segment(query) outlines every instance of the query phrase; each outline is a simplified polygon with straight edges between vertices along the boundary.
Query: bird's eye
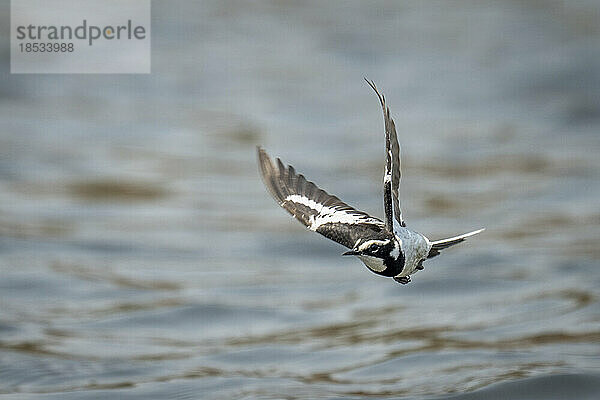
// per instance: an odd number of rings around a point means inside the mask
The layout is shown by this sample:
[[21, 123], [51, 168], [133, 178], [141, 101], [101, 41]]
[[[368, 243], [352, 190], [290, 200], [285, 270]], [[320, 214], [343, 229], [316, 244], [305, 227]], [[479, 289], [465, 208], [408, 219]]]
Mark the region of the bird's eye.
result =
[[376, 252], [378, 250], [379, 246], [375, 244], [373, 244], [369, 246], [369, 251], [372, 252]]

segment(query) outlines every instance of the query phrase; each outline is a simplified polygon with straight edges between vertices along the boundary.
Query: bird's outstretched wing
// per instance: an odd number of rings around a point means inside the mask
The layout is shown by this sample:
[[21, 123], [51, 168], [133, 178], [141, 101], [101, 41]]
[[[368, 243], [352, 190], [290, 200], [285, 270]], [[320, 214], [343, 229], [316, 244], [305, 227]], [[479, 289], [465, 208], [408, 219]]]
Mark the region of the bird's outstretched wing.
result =
[[394, 122], [390, 115], [390, 111], [385, 102], [385, 98], [378, 90], [374, 82], [365, 78], [365, 80], [376, 93], [382, 106], [385, 126], [386, 160], [384, 178], [384, 200], [385, 222], [386, 228], [391, 231], [396, 232], [399, 226], [406, 227], [399, 204], [399, 187], [401, 176], [401, 170], [400, 147], [398, 141]]
[[280, 205], [299, 221], [310, 229], [348, 248], [353, 248], [358, 239], [374, 232], [380, 232], [385, 229], [384, 223], [380, 220], [354, 208], [344, 203], [337, 197], [329, 194], [316, 186], [313, 182], [306, 180], [302, 174], [297, 174], [292, 166], [285, 166], [278, 157], [274, 166], [268, 154], [262, 148], [258, 147], [258, 154], [260, 170], [264, 182], [272, 195]]
[[467, 238], [471, 236], [475, 235], [485, 230], [484, 228], [478, 230], [467, 233], [453, 237], [439, 240], [431, 242], [431, 248], [428, 254], [427, 258], [431, 258], [439, 255], [441, 250], [462, 242]]

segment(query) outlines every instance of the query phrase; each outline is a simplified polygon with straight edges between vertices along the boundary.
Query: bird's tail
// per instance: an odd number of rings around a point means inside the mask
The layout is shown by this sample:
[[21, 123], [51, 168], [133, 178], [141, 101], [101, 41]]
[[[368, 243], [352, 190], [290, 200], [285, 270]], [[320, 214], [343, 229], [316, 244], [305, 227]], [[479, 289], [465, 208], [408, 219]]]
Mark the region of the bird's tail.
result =
[[485, 230], [485, 228], [477, 230], [459, 235], [453, 237], [442, 239], [435, 241], [431, 242], [431, 249], [429, 253], [428, 258], [434, 257], [439, 254], [439, 251], [457, 244], [463, 242], [467, 238], [475, 235]]

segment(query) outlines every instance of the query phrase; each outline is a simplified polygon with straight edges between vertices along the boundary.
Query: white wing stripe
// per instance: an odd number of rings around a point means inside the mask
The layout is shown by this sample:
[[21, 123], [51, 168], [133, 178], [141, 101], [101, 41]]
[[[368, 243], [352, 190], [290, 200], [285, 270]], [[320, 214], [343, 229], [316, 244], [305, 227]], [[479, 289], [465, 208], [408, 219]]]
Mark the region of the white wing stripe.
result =
[[371, 223], [380, 224], [379, 220], [372, 218], [365, 217], [364, 215], [357, 215], [347, 211], [325, 206], [313, 200], [301, 195], [294, 194], [286, 197], [285, 200], [306, 206], [316, 211], [318, 215], [316, 217], [312, 215], [310, 217], [310, 230], [315, 231], [322, 225], [328, 223], [341, 223], [348, 224]]
[[319, 212], [325, 207], [322, 204], [318, 203], [313, 200], [301, 195], [295, 194], [286, 197], [284, 201], [290, 201], [295, 203], [304, 205]]

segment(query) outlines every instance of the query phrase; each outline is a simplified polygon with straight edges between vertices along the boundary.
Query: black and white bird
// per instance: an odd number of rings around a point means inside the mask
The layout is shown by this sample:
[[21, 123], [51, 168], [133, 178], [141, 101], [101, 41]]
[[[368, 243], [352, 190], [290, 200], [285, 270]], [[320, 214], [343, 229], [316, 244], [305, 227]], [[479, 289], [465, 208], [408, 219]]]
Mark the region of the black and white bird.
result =
[[329, 194], [295, 171], [291, 165], [285, 166], [278, 157], [275, 166], [266, 151], [258, 146], [258, 156], [261, 174], [267, 188], [278, 203], [294, 217], [308, 228], [350, 249], [342, 254], [356, 256], [374, 273], [389, 277], [402, 284], [406, 284], [411, 281], [410, 277], [415, 271], [423, 269], [423, 261], [436, 256], [444, 249], [462, 242], [467, 238], [483, 231], [482, 229], [440, 240], [431, 241], [425, 236], [406, 227], [399, 204], [399, 185], [401, 176], [400, 150], [394, 123], [384, 97], [378, 90], [374, 83], [364, 78], [376, 93], [382, 106], [385, 126], [386, 161], [383, 182], [385, 221], [381, 220], [346, 204], [337, 197]]

